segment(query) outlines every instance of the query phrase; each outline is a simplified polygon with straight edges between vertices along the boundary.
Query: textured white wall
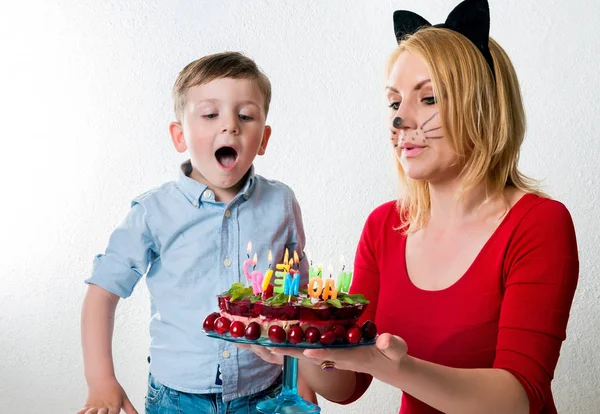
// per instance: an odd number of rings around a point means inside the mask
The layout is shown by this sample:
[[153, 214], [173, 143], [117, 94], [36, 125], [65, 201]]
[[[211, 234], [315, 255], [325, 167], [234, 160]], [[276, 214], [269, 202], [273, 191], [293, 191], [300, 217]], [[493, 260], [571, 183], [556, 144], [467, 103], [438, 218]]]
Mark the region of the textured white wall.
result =
[[[161, 1], [34, 0], [3, 5], [0, 17], [0, 111], [2, 135], [0, 158], [1, 195], [0, 212], [0, 412], [14, 414], [76, 412], [86, 395], [79, 341], [79, 313], [84, 290], [83, 280], [90, 272], [93, 255], [104, 250], [110, 231], [125, 217], [131, 197], [174, 177], [181, 158], [172, 148], [166, 128], [172, 117], [170, 89], [179, 70], [191, 60], [216, 51], [240, 50], [255, 58], [271, 79], [275, 90], [269, 120], [274, 132], [267, 155], [256, 162], [259, 174], [288, 182], [295, 190], [303, 208], [309, 247], [316, 259], [336, 260], [342, 252], [350, 261], [365, 218], [374, 207], [397, 194], [384, 119], [383, 74], [384, 61], [394, 45], [391, 15], [399, 7], [418, 11], [435, 22], [441, 22], [457, 0], [403, 1]], [[581, 277], [554, 386], [560, 413], [593, 413], [600, 407], [599, 326], [600, 183], [597, 172], [600, 153], [598, 55], [600, 2], [492, 0], [492, 35], [507, 49], [520, 75], [530, 125], [520, 164], [526, 173], [543, 180], [545, 190], [566, 204], [574, 217], [580, 247]], [[141, 283], [132, 297], [119, 305], [114, 344], [118, 378], [141, 411], [145, 394], [148, 303], [145, 285]], [[377, 382], [358, 403], [344, 409], [324, 402], [324, 413], [398, 412], [399, 392]]]

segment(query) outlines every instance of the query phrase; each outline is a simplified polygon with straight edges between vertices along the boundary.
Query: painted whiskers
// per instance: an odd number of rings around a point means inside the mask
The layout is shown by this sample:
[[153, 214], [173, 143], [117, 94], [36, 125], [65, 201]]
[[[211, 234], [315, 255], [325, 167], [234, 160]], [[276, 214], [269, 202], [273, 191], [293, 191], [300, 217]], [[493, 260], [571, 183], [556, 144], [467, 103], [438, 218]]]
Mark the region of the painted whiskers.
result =
[[[417, 129], [408, 130], [400, 130], [400, 142], [415, 142], [416, 145], [425, 144], [428, 139], [440, 139], [444, 137], [440, 134], [442, 126], [438, 124], [429, 125], [429, 123], [435, 119], [439, 119], [439, 112], [436, 112], [428, 119], [421, 124]], [[402, 126], [403, 120], [399, 117], [395, 117], [392, 122], [393, 129], [398, 129]], [[392, 134], [391, 138], [394, 148], [399, 147], [397, 132], [391, 129]]]

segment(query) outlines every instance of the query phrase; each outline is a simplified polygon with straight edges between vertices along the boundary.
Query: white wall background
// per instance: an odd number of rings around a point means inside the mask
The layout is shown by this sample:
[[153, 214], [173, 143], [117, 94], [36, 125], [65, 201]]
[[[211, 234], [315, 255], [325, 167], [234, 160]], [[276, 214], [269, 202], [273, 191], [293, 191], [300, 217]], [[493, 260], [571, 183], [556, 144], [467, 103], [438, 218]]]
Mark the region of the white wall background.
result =
[[[269, 120], [274, 132], [267, 155], [256, 162], [260, 174], [290, 183], [302, 204], [310, 250], [315, 258], [338, 260], [340, 252], [351, 260], [365, 217], [375, 206], [397, 195], [385, 124], [382, 75], [385, 59], [394, 46], [391, 12], [399, 8], [415, 9], [435, 23], [441, 22], [458, 0], [352, 1], [258, 1], [32, 0], [6, 3], [0, 8], [0, 126], [2, 133], [0, 157], [1, 202], [0, 225], [0, 411], [4, 413], [74, 413], [83, 404], [86, 394], [79, 340], [79, 312], [93, 256], [104, 249], [111, 230], [124, 218], [132, 197], [175, 176], [182, 157], [173, 150], [166, 127], [172, 119], [170, 89], [179, 70], [192, 59], [221, 50], [240, 50], [253, 57], [270, 77], [275, 90]], [[553, 387], [560, 413], [594, 413], [600, 405], [599, 325], [600, 181], [597, 174], [600, 152], [598, 53], [600, 1], [547, 1], [491, 0], [491, 34], [507, 49], [520, 75], [530, 125], [520, 164], [525, 172], [542, 180], [546, 191], [566, 204], [574, 217], [580, 246], [581, 276], [567, 335]], [[132, 297], [119, 305], [114, 345], [118, 377], [139, 410], [143, 410], [146, 373], [148, 296], [142, 283]], [[400, 392], [377, 382], [359, 402], [345, 409], [324, 402], [324, 413], [397, 412]]]

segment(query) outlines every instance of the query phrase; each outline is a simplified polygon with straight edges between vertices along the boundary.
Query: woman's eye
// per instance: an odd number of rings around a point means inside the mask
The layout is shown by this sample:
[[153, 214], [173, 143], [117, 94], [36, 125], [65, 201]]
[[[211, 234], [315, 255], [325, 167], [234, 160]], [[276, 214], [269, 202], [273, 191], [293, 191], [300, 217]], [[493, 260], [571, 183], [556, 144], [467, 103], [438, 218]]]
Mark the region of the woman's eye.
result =
[[389, 107], [395, 110], [396, 112], [399, 108], [400, 102], [393, 102], [391, 103], [390, 103]]
[[244, 121], [248, 121], [252, 120], [252, 117], [245, 115], [241, 114], [240, 113], [239, 118]]
[[432, 97], [426, 97], [422, 99], [422, 103], [423, 102], [427, 105], [433, 105], [437, 103], [437, 101], [435, 97], [431, 96]]
[[208, 115], [203, 115], [203, 117], [208, 119], [212, 119], [217, 117], [217, 114], [206, 114]]

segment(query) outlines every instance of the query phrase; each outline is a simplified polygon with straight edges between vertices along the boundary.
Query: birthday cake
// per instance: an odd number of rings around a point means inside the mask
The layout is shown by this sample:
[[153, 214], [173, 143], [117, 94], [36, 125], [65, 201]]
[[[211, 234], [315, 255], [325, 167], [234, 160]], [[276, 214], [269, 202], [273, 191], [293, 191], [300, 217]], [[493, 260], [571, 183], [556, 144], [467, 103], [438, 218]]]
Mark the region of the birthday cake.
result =
[[323, 277], [321, 269], [310, 267], [308, 284], [300, 289], [300, 273], [293, 269], [293, 260], [287, 262], [287, 254], [282, 264], [276, 264], [276, 273], [269, 270], [264, 276], [252, 277], [247, 270], [247, 264], [244, 269], [251, 286], [247, 286], [243, 283], [234, 283], [230, 289], [217, 297], [220, 312], [211, 313], [204, 321], [203, 328], [207, 331], [213, 331], [220, 335], [230, 335], [234, 338], [241, 338], [251, 341], [255, 341], [262, 337], [266, 337], [273, 343], [290, 343], [295, 345], [303, 342], [327, 346], [338, 344], [357, 344], [362, 341], [371, 341], [378, 335], [374, 322], [368, 320], [359, 327], [358, 322], [369, 302], [362, 294], [348, 294], [352, 272], [341, 272], [337, 279]]

